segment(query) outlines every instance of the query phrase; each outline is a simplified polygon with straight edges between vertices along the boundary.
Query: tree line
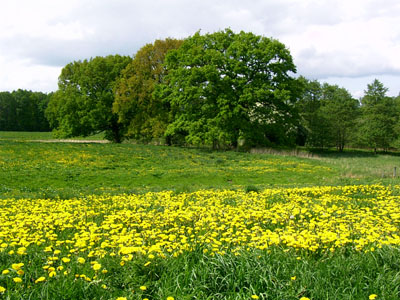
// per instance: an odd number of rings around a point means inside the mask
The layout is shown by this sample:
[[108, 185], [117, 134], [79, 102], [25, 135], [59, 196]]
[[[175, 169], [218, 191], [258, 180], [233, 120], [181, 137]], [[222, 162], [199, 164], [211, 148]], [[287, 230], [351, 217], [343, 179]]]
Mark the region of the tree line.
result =
[[19, 90], [11, 92], [0, 92], [0, 131], [50, 131], [49, 123], [44, 114], [51, 96], [44, 93], [24, 90], [19, 89]]
[[399, 97], [387, 97], [387, 89], [377, 80], [368, 85], [364, 97], [355, 100], [347, 90], [336, 85], [322, 84], [317, 81], [295, 76], [296, 68], [289, 50], [280, 41], [246, 32], [236, 33], [229, 29], [212, 33], [203, 34], [199, 32], [183, 40], [172, 39], [158, 40], [141, 48], [133, 57], [114, 55], [71, 62], [63, 68], [58, 81], [58, 90], [46, 99], [45, 116], [57, 137], [85, 136], [105, 131], [106, 138], [117, 143], [130, 138], [142, 143], [154, 142], [176, 145], [208, 146], [214, 148], [247, 148], [259, 146], [283, 146], [336, 147], [340, 152], [347, 146], [387, 149], [399, 146], [400, 126], [400, 114]]

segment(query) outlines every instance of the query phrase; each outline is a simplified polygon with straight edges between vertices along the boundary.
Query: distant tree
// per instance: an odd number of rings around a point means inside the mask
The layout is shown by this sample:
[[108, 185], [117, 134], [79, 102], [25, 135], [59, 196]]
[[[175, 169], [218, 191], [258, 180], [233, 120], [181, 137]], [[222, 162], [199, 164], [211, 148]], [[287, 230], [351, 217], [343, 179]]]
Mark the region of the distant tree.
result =
[[302, 94], [299, 100], [296, 104], [298, 110], [301, 117], [301, 125], [305, 130], [305, 144], [308, 146], [322, 148], [329, 145], [330, 139], [328, 132], [329, 132], [329, 125], [325, 114], [321, 110], [323, 103], [322, 98], [323, 92], [321, 84], [315, 80], [311, 81], [301, 76], [299, 80], [303, 86]]
[[10, 92], [0, 92], [0, 130], [3, 131], [13, 131], [17, 130], [16, 118], [16, 102], [13, 96]]
[[345, 145], [349, 140], [352, 131], [354, 130], [359, 111], [359, 101], [353, 98], [351, 94], [346, 89], [338, 87], [337, 85], [324, 84], [322, 88], [322, 100], [321, 113], [324, 117], [328, 125], [328, 129], [326, 134], [330, 141], [333, 142], [336, 147], [339, 151], [343, 151]]
[[391, 143], [395, 140], [396, 136], [395, 127], [399, 119], [399, 115], [394, 98], [386, 96], [388, 90], [379, 80], [375, 79], [372, 84], [368, 84], [367, 89], [361, 101], [362, 105], [362, 118], [361, 129], [365, 142], [376, 151], [378, 147], [387, 150]]
[[12, 92], [0, 92], [0, 130], [11, 131], [49, 131], [49, 125], [45, 117], [44, 112], [48, 102], [48, 95], [40, 92], [34, 92], [20, 89]]
[[166, 73], [163, 65], [166, 53], [172, 49], [177, 49], [182, 44], [182, 40], [170, 39], [164, 40], [157, 40], [152, 44], [147, 44], [138, 51], [133, 59], [122, 72], [122, 76], [118, 79], [115, 89], [115, 100], [113, 106], [113, 112], [118, 115], [120, 121], [127, 129], [126, 136], [132, 138], [143, 141], [149, 141], [155, 138], [159, 138], [163, 136], [168, 123], [169, 111], [168, 104], [163, 102], [158, 98], [153, 95], [154, 90], [156, 85], [161, 83]]
[[80, 61], [76, 61], [65, 66], [62, 71], [58, 83], [58, 89], [51, 97], [46, 113], [51, 125], [55, 130], [56, 134], [61, 137], [86, 136], [103, 131], [107, 139], [116, 142], [121, 142], [123, 134], [123, 128], [118, 121], [118, 116], [112, 112], [112, 105], [114, 101], [114, 86], [122, 71], [127, 65], [131, 61], [130, 57], [116, 55], [110, 56], [104, 57], [96, 57], [89, 60]]
[[303, 84], [303, 90], [301, 99], [296, 104], [301, 118], [301, 122], [306, 130], [306, 143], [308, 146], [324, 148], [325, 147], [336, 146], [339, 151], [343, 151], [345, 145], [349, 140], [350, 134], [354, 129], [359, 110], [359, 104], [358, 100], [354, 99], [348, 91], [335, 85], [326, 84], [321, 85], [317, 80], [311, 81], [303, 77], [299, 77], [299, 81]]
[[215, 148], [222, 147], [237, 147], [240, 139], [250, 145], [271, 144], [282, 144], [290, 142], [289, 136], [294, 136], [296, 118], [293, 105], [295, 101], [294, 80], [291, 75], [296, 69], [289, 51], [283, 44], [275, 40], [245, 32], [235, 33], [229, 29], [215, 33], [202, 35], [198, 32], [184, 41], [181, 47], [168, 53], [165, 64], [168, 74], [164, 79], [164, 83], [157, 88], [157, 96], [170, 103], [174, 121], [168, 125], [165, 135], [172, 141], [181, 137], [188, 143], [198, 145], [211, 145]]

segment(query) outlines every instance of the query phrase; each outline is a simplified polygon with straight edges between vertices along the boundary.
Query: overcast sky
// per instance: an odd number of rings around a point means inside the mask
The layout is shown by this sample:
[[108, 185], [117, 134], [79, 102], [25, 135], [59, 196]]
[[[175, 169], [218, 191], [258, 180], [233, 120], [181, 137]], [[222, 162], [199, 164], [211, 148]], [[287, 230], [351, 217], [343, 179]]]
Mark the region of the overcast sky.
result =
[[19, 88], [47, 92], [57, 90], [57, 80], [63, 66], [72, 61], [111, 54], [132, 55], [145, 44], [168, 37], [185, 38], [199, 30], [203, 33], [218, 31], [228, 27], [237, 32], [242, 30], [277, 39], [288, 47], [294, 59], [299, 75], [344, 87], [356, 97], [361, 97], [368, 84], [377, 78], [389, 89], [389, 95], [394, 96], [400, 93], [400, 0], [392, 0], [240, 0], [154, 0], [150, 1], [126, 0], [0, 0], [0, 91], [11, 91]]

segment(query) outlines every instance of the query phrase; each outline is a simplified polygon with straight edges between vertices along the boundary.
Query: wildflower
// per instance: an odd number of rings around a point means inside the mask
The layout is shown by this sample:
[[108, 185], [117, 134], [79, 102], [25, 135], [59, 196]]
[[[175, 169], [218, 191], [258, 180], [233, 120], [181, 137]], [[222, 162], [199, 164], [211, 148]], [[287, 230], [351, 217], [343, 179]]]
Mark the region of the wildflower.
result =
[[56, 276], [56, 272], [55, 271], [51, 271], [49, 274], [49, 277], [53, 277]]
[[101, 269], [101, 264], [97, 263], [92, 266], [93, 270], [95, 270], [96, 271]]
[[63, 256], [62, 260], [65, 264], [66, 263], [70, 262], [70, 258], [64, 257]]
[[23, 265], [24, 267], [24, 263], [18, 263], [16, 264], [12, 264], [12, 269], [15, 269], [13, 270], [18, 271]]
[[147, 288], [146, 286], [140, 286], [140, 290], [144, 291], [148, 289]]
[[100, 286], [104, 289], [107, 289], [107, 286], [104, 284], [103, 284]]
[[151, 264], [151, 262], [149, 261], [145, 263], [144, 266], [147, 266]]
[[255, 295], [252, 295], [251, 298], [254, 299], [259, 299], [259, 296]]
[[44, 282], [46, 280], [45, 277], [41, 276], [43, 277], [39, 277], [39, 278], [35, 280], [35, 283]]
[[20, 268], [17, 272], [18, 275], [22, 276], [25, 272], [21, 269]]
[[292, 276], [291, 279], [292, 281], [296, 280], [296, 276]]
[[10, 271], [7, 269], [6, 269], [2, 271], [2, 275], [6, 275], [9, 274]]
[[78, 258], [78, 263], [84, 264], [85, 263], [85, 259], [81, 257]]
[[4, 287], [0, 286], [0, 293], [4, 293], [6, 290]]
[[166, 300], [175, 300], [174, 297], [170, 296], [168, 296]]
[[125, 297], [120, 297], [116, 298], [116, 300], [127, 300], [127, 298]]
[[377, 296], [376, 294], [372, 294], [370, 295], [369, 296], [369, 300], [374, 300], [378, 297]]
[[306, 297], [301, 297], [300, 300], [310, 300], [310, 298]]
[[20, 277], [14, 277], [13, 280], [15, 283], [19, 283], [23, 281], [22, 280]]

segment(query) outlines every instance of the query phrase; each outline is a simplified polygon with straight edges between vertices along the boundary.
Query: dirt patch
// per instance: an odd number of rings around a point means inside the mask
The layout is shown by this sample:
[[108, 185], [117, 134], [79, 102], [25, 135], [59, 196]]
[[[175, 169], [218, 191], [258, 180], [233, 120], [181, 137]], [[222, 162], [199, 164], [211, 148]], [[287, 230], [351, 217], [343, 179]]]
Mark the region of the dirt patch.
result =
[[106, 140], [87, 140], [69, 139], [52, 139], [48, 140], [31, 140], [31, 142], [35, 142], [52, 143], [96, 143], [103, 144], [110, 143], [110, 141]]

